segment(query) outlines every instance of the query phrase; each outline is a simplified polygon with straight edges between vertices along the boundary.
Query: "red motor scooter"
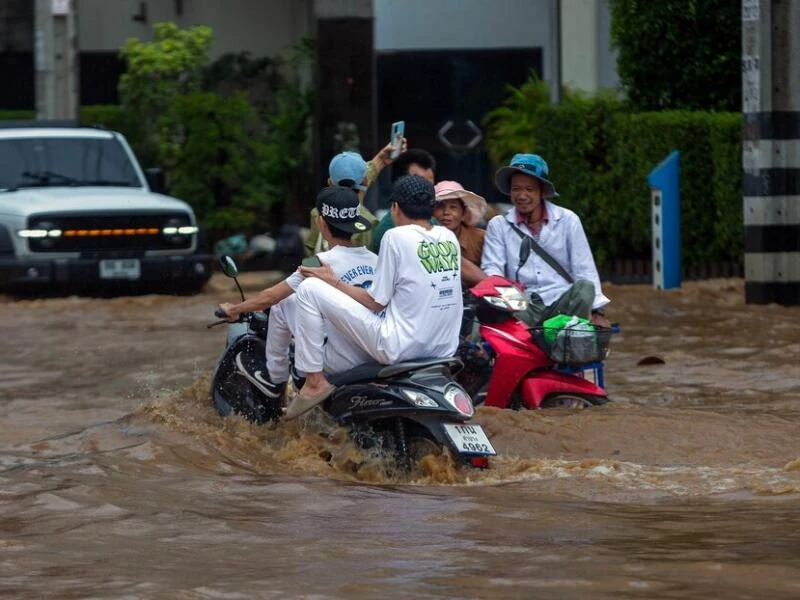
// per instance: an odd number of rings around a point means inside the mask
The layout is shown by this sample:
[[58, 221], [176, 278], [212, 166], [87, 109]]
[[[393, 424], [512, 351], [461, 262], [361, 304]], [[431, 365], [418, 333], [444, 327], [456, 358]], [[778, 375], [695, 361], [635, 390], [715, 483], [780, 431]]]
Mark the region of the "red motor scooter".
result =
[[[583, 408], [608, 402], [607, 394], [602, 386], [602, 360], [606, 357], [611, 329], [598, 327], [590, 334], [588, 352], [585, 337], [571, 344], [570, 330], [553, 331], [549, 336], [543, 327], [532, 328], [515, 317], [514, 313], [525, 309], [528, 301], [520, 284], [499, 276], [489, 276], [468, 291], [469, 299], [465, 301], [465, 317], [459, 354], [466, 366], [459, 375], [459, 381], [468, 391], [476, 403], [503, 408]], [[597, 383], [583, 376], [584, 370], [596, 375]], [[562, 336], [557, 343], [553, 340], [559, 332]], [[479, 326], [476, 337], [474, 330], [476, 321]]]

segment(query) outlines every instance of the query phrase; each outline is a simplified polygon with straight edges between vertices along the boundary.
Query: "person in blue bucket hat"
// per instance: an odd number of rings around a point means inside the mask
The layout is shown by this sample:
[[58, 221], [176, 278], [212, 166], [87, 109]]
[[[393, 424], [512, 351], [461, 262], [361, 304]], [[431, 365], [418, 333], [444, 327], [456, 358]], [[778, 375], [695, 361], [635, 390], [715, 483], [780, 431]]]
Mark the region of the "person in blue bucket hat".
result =
[[[610, 301], [603, 293], [593, 255], [579, 217], [572, 211], [553, 203], [551, 199], [559, 197], [554, 184], [549, 179], [549, 167], [540, 155], [521, 153], [513, 156], [508, 166], [500, 168], [495, 175], [495, 184], [501, 193], [510, 196], [513, 206], [506, 214], [493, 217], [487, 226], [481, 267], [486, 275], [501, 275], [521, 282], [530, 296], [529, 308], [518, 316], [531, 326], [537, 326], [549, 318], [559, 314], [575, 315], [592, 320], [597, 325], [610, 326], [603, 309]], [[523, 243], [532, 247], [527, 259], [520, 261], [520, 248]]]

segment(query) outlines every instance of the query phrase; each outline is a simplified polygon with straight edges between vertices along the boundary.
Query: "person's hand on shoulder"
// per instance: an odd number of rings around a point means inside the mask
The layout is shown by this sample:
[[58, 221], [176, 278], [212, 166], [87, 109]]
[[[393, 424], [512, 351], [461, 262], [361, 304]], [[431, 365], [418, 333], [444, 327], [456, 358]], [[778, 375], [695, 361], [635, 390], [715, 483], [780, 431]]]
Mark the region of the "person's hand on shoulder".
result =
[[320, 262], [321, 266], [317, 267], [300, 266], [299, 269], [301, 273], [304, 277], [315, 277], [324, 281], [330, 285], [335, 286], [339, 279], [329, 264]]

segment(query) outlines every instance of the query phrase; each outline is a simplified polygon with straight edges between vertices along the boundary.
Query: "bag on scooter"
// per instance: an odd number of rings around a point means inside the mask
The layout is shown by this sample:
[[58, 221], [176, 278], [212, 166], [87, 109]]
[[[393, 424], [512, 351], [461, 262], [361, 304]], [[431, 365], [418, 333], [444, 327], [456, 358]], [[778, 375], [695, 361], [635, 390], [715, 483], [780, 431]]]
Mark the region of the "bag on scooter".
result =
[[541, 327], [534, 329], [533, 334], [537, 345], [555, 362], [561, 365], [577, 366], [597, 361], [603, 360], [605, 352], [604, 345], [599, 343], [596, 327], [589, 321], [580, 317], [561, 314], [544, 321]]

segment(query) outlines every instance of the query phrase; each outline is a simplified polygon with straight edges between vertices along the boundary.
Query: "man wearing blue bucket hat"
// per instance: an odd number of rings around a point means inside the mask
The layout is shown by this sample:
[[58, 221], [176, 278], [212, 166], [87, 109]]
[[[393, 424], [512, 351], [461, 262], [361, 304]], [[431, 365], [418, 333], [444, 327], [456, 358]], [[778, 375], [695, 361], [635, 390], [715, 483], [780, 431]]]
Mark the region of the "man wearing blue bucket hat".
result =
[[[506, 214], [493, 217], [487, 226], [481, 268], [488, 275], [500, 275], [522, 282], [531, 298], [527, 311], [519, 316], [531, 326], [539, 325], [545, 320], [558, 314], [578, 315], [604, 326], [610, 325], [604, 315], [604, 306], [611, 301], [602, 293], [599, 277], [588, 241], [579, 218], [574, 212], [553, 203], [551, 199], [559, 197], [550, 179], [548, 165], [541, 156], [534, 154], [516, 154], [508, 165], [498, 170], [495, 177], [495, 184], [502, 193], [510, 196], [513, 207]], [[532, 248], [527, 257], [519, 252], [522, 245]]]

